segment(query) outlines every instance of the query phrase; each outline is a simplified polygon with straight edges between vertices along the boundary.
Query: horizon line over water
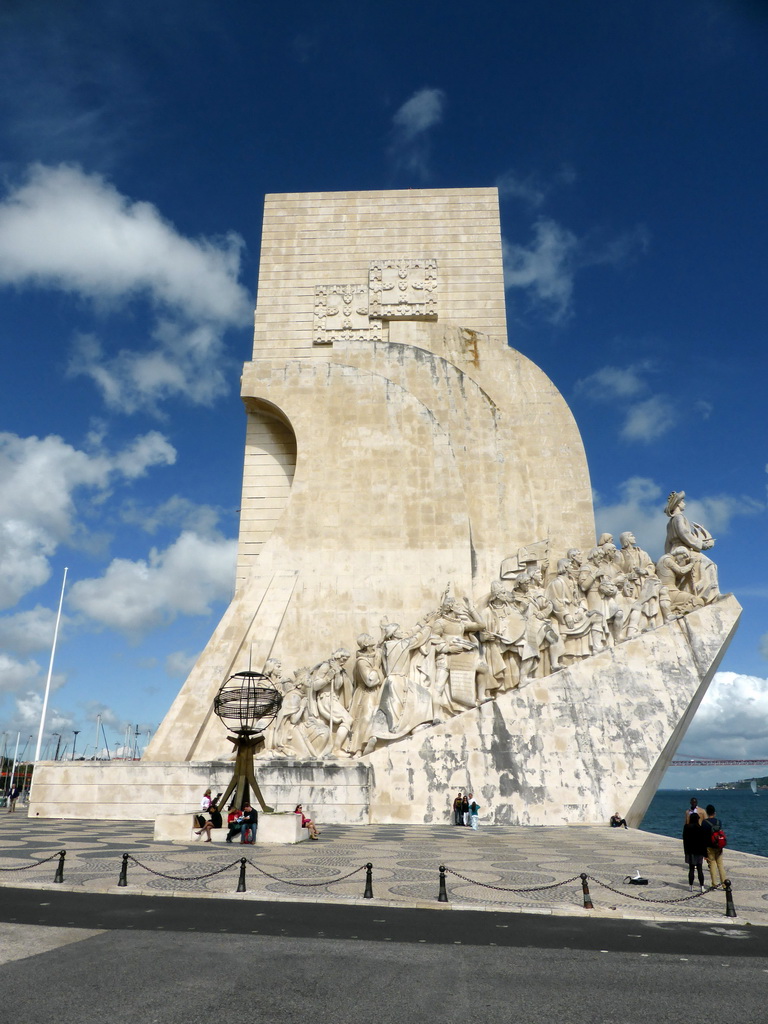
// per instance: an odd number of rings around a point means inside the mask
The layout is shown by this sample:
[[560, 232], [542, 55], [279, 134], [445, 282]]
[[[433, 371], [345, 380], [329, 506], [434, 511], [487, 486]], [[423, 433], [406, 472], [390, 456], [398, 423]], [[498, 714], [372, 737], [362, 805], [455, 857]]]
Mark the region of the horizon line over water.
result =
[[728, 840], [726, 850], [731, 849], [768, 858], [768, 790], [760, 791], [755, 795], [749, 790], [723, 790], [687, 788], [657, 790], [638, 830], [681, 839], [686, 809], [690, 806], [691, 797], [696, 796], [702, 808], [711, 803], [716, 809], [716, 815], [721, 821]]

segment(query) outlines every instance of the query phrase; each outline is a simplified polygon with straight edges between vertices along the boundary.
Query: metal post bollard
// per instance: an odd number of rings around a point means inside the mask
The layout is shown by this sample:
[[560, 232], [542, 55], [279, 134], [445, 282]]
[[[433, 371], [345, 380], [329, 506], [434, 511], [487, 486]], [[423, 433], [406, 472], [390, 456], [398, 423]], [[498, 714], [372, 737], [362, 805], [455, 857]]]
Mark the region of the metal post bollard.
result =
[[583, 897], [584, 902], [583, 903], [584, 909], [594, 909], [589, 890], [586, 873], [581, 873]]
[[363, 898], [368, 899], [373, 898], [372, 879], [372, 863], [366, 863], [366, 877], [365, 888]]
[[446, 869], [444, 865], [440, 865], [439, 870], [439, 889], [438, 902], [443, 902], [445, 903], [449, 902], [446, 887]]
[[127, 871], [129, 855], [125, 852], [122, 856], [122, 863], [119, 878], [117, 883], [118, 887], [127, 887]]
[[53, 881], [55, 883], [64, 883], [64, 864], [66, 853], [65, 849], [59, 852], [59, 861], [55, 873]]
[[732, 895], [732, 888], [730, 880], [726, 878], [724, 885], [726, 896], [726, 916], [733, 918], [737, 917]]
[[245, 874], [247, 861], [245, 857], [241, 858], [239, 878], [236, 892], [246, 892]]

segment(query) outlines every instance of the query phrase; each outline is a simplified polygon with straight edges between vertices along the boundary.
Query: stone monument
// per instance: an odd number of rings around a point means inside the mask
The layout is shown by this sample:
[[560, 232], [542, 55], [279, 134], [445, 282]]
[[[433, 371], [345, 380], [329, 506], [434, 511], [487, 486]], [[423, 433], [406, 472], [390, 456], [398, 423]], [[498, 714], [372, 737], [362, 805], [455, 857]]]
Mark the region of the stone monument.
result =
[[[89, 802], [103, 812], [100, 787], [110, 785], [112, 816], [147, 817], [232, 774], [225, 732], [212, 709], [221, 682], [253, 665], [263, 670], [284, 696], [275, 721], [265, 731], [258, 771], [268, 802], [283, 811], [302, 801], [318, 820], [356, 822], [447, 822], [457, 787], [479, 793], [485, 822], [536, 824], [605, 820], [620, 806], [631, 825], [639, 822], [726, 648], [741, 611], [733, 596], [720, 596], [710, 534], [685, 518], [684, 491], [670, 494], [668, 541], [658, 563], [638, 547], [631, 532], [595, 539], [589, 475], [579, 432], [564, 399], [539, 368], [507, 344], [498, 200], [495, 188], [267, 196], [265, 207], [253, 355], [241, 378], [247, 420], [236, 590], [230, 606], [132, 775], [145, 808], [115, 796], [118, 773], [106, 765], [69, 779], [67, 807], [72, 817], [74, 785], [91, 786]], [[38, 813], [53, 813], [55, 767], [36, 769]]]

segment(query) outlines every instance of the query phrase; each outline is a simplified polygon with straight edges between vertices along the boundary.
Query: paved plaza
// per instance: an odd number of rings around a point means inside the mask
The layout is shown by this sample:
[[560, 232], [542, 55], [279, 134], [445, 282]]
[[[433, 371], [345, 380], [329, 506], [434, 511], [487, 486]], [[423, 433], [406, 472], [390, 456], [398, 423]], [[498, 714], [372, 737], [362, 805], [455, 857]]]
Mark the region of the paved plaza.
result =
[[[320, 841], [287, 846], [153, 842], [152, 823], [29, 819], [23, 809], [13, 815], [0, 812], [0, 885], [64, 891], [224, 899], [379, 905], [396, 907], [529, 913], [672, 921], [679, 920], [768, 925], [768, 859], [726, 849], [726, 870], [732, 881], [736, 920], [725, 917], [726, 899], [722, 889], [691, 895], [680, 841], [634, 830], [611, 829], [606, 826], [534, 827], [490, 826], [477, 830], [451, 826], [324, 826]], [[580, 874], [586, 872], [594, 909], [585, 911]], [[445, 865], [448, 903], [438, 902], [440, 865]], [[61, 849], [66, 850], [63, 883], [53, 884]], [[368, 862], [372, 868], [373, 900], [363, 900]], [[624, 881], [638, 870], [650, 883], [642, 888]], [[237, 893], [242, 858], [246, 858], [245, 893]], [[128, 853], [126, 886], [118, 887], [123, 855]]]

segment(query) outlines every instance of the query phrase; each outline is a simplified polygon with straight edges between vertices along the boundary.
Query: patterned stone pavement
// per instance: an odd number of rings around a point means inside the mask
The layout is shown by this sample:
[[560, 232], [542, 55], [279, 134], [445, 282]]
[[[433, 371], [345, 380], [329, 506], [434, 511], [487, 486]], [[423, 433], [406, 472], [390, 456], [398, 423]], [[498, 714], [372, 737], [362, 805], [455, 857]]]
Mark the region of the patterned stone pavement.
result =
[[[215, 898], [328, 902], [363, 902], [366, 862], [372, 862], [374, 900], [364, 903], [396, 906], [540, 913], [768, 925], [768, 859], [726, 849], [724, 856], [738, 915], [735, 920], [725, 917], [726, 903], [722, 889], [691, 896], [680, 841], [643, 832], [597, 826], [541, 827], [482, 826], [478, 831], [448, 825], [324, 826], [320, 841], [288, 846], [246, 846], [217, 844], [152, 842], [152, 823], [29, 819], [22, 809], [13, 815], [0, 812], [0, 885], [52, 889], [60, 849], [66, 849], [64, 882], [54, 888], [78, 891]], [[438, 903], [439, 865], [446, 865], [449, 904]], [[584, 910], [580, 873], [587, 872], [594, 910]], [[246, 893], [236, 894], [241, 857], [246, 857]], [[637, 870], [650, 881], [647, 887], [630, 886], [623, 880]], [[127, 887], [117, 887], [124, 852], [129, 854]]]

